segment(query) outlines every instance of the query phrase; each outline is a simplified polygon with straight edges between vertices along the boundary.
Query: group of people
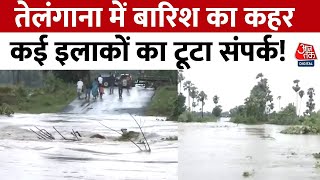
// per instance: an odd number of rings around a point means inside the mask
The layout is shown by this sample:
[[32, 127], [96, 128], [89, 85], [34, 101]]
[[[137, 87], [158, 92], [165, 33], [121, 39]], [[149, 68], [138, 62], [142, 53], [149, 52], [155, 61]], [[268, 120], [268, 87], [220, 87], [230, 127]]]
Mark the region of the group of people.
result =
[[[78, 98], [81, 99], [81, 95], [84, 91], [85, 93], [85, 98], [88, 102], [90, 99], [91, 93], [95, 101], [99, 95], [101, 100], [103, 98], [101, 97], [105, 94], [104, 89], [103, 79], [101, 75], [98, 76], [98, 77], [93, 80], [93, 82], [87, 81], [86, 81], [85, 85], [82, 80], [83, 79], [79, 79], [79, 80], [77, 83], [77, 90]], [[119, 98], [122, 99], [122, 96], [123, 88], [128, 86], [128, 79], [124, 78], [120, 80], [119, 84], [118, 82]], [[109, 82], [110, 91], [110, 95], [114, 93], [114, 89], [115, 83], [116, 80], [114, 75], [111, 72], [110, 75], [111, 78]], [[128, 90], [129, 93], [129, 88], [127, 88]]]
[[84, 91], [85, 95], [85, 99], [87, 100], [90, 100], [91, 93], [94, 99], [96, 99], [99, 95], [102, 100], [102, 97], [104, 93], [104, 88], [102, 82], [103, 84], [103, 79], [100, 74], [99, 77], [95, 78], [93, 81], [93, 82], [88, 81], [85, 83], [84, 83], [81, 78], [77, 83], [77, 91], [78, 99], [81, 99], [81, 95]]

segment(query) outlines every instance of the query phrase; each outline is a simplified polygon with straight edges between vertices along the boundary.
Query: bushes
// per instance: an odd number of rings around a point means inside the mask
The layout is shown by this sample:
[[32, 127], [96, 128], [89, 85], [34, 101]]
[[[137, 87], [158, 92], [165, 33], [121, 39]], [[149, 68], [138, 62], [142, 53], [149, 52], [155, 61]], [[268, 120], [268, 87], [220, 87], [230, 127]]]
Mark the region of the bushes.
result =
[[263, 122], [272, 124], [283, 125], [295, 125], [300, 124], [303, 120], [303, 118], [299, 118], [296, 114], [296, 109], [294, 105], [293, 104], [289, 104], [289, 105], [279, 112], [274, 112], [266, 115], [266, 120], [262, 120], [258, 119], [254, 116], [246, 116], [246, 111], [248, 111], [244, 106], [240, 106], [235, 108], [231, 110], [230, 111], [231, 117], [232, 115], [231, 121], [235, 123], [254, 124]]
[[290, 127], [285, 129], [281, 131], [281, 133], [286, 134], [318, 134], [320, 133], [320, 129], [319, 127], [311, 126], [292, 126]]
[[300, 118], [299, 121], [301, 121], [302, 126], [293, 126], [285, 129], [280, 133], [289, 134], [320, 134], [320, 111], [316, 112], [318, 113], [311, 113], [310, 116], [305, 116]]
[[12, 108], [8, 104], [4, 103], [3, 102], [0, 106], [0, 115], [3, 115], [12, 116], [10, 115], [14, 114], [14, 112]]
[[[0, 102], [7, 104], [9, 106], [5, 106], [9, 114], [13, 111], [27, 113], [44, 113], [59, 112], [69, 103], [76, 97], [75, 85], [65, 83], [61, 80], [56, 78], [53, 76], [49, 76], [45, 81], [44, 87], [40, 88], [32, 88], [32, 89], [21, 86], [4, 87], [0, 87]], [[10, 107], [11, 111], [7, 108]]]
[[62, 81], [61, 79], [57, 78], [52, 75], [50, 76], [48, 76], [45, 80], [45, 85], [43, 89], [45, 92], [50, 93], [55, 93], [56, 91], [64, 89], [67, 84]]
[[216, 117], [220, 117], [222, 112], [222, 109], [220, 105], [216, 106], [215, 106], [212, 112], [212, 114]]
[[175, 99], [173, 103], [173, 108], [172, 106], [173, 110], [171, 116], [170, 115], [169, 120], [177, 121], [180, 115], [184, 112], [185, 112], [186, 108], [185, 103], [186, 97], [184, 96], [180, 93]]
[[248, 117], [241, 115], [236, 115], [236, 116], [231, 118], [231, 121], [238, 124], [238, 123], [249, 124], [257, 124], [258, 122], [256, 118], [252, 116], [248, 116]]
[[268, 123], [280, 125], [296, 125], [300, 123], [299, 118], [296, 114], [296, 109], [294, 105], [292, 104], [290, 104], [281, 111], [277, 113], [272, 113], [270, 116]]
[[168, 117], [169, 120], [176, 121], [181, 113], [185, 111], [185, 104], [184, 106], [185, 101], [185, 97], [182, 95], [177, 95], [177, 87], [175, 86], [165, 86], [157, 89], [154, 96], [151, 101], [150, 104], [147, 109], [146, 112], [147, 115], [158, 116], [164, 116]]
[[187, 112], [185, 112], [179, 116], [178, 121], [181, 122], [213, 122], [217, 121], [217, 117], [211, 116], [204, 116], [203, 118], [200, 116], [198, 114], [186, 111]]

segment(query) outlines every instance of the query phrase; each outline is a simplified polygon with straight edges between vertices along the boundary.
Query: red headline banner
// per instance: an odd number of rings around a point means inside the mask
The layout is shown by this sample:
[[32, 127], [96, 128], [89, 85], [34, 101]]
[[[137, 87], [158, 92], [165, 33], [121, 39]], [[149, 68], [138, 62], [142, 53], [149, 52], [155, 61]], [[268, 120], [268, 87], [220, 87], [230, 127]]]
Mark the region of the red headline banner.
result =
[[169, 0], [164, 1], [154, 0], [141, 0], [129, 1], [121, 0], [117, 1], [101, 0], [19, 0], [2, 0], [0, 3], [0, 10], [1, 14], [0, 19], [1, 24], [0, 32], [320, 32], [320, 26], [315, 25], [314, 19], [320, 15], [317, 3], [308, 2], [299, 0], [230, 0], [203, 1]]

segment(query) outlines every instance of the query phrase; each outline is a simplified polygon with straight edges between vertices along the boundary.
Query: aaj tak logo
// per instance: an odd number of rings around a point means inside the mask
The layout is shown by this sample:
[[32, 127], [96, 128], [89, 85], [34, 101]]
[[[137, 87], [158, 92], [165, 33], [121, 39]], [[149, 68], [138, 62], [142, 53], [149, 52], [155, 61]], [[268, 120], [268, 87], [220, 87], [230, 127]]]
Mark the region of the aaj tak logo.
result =
[[301, 43], [300, 42], [296, 51], [295, 56], [298, 61], [298, 66], [301, 67], [314, 67], [314, 62], [317, 58], [316, 53], [314, 49], [313, 45], [312, 45]]

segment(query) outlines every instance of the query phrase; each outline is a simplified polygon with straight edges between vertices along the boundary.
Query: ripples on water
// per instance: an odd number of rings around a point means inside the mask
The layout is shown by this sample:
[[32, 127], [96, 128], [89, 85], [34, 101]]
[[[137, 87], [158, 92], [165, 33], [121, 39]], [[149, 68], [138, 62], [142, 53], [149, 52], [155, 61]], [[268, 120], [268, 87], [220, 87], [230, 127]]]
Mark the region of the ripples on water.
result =
[[[179, 179], [186, 180], [192, 180], [196, 179], [207, 180], [225, 180], [246, 179], [269, 180], [320, 180], [320, 170], [315, 168], [316, 161], [311, 153], [320, 152], [320, 136], [308, 135], [287, 135], [279, 133], [285, 126], [267, 125], [239, 125], [227, 122], [224, 118], [222, 122], [201, 124], [184, 124], [179, 125]], [[241, 175], [246, 171], [253, 173], [252, 177], [246, 178]]]

